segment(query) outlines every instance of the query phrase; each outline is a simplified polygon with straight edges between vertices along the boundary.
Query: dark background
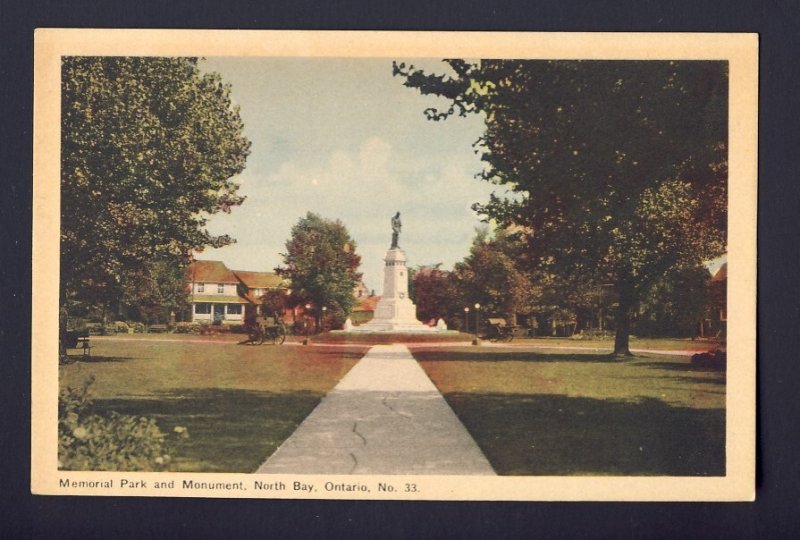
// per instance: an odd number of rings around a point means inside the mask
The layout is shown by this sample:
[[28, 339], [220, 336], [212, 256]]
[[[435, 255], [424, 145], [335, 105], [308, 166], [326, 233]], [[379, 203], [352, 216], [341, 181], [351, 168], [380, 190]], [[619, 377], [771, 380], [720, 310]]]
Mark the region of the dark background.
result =
[[[798, 214], [800, 194], [797, 183], [798, 123], [798, 46], [800, 3], [790, 0], [720, 2], [716, 0], [556, 0], [544, 2], [397, 2], [251, 1], [246, 0], [206, 1], [22, 1], [0, 0], [0, 128], [1, 258], [0, 269], [0, 379], [4, 385], [0, 430], [0, 538], [194, 537], [198, 538], [268, 536], [306, 537], [373, 536], [407, 538], [477, 537], [652, 538], [787, 538], [800, 536], [798, 476], [798, 332]], [[31, 244], [33, 29], [38, 27], [281, 29], [470, 30], [503, 31], [624, 31], [759, 32], [760, 37], [759, 232], [758, 456], [757, 499], [755, 503], [702, 504], [357, 502], [47, 497], [30, 496], [30, 264]]]

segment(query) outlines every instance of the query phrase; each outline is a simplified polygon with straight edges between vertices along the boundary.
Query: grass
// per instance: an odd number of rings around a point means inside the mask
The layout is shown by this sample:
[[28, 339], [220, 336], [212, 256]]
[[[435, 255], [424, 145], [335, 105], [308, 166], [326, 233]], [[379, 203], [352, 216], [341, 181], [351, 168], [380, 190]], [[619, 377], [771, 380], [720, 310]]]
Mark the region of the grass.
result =
[[[680, 351], [707, 351], [725, 345], [721, 342], [712, 340], [700, 340], [665, 338], [641, 338], [631, 337], [629, 345], [631, 349], [669, 350]], [[607, 339], [589, 338], [578, 339], [574, 338], [563, 338], [537, 337], [535, 338], [524, 338], [514, 339], [511, 343], [517, 345], [527, 345], [539, 347], [581, 347], [613, 350], [614, 342], [613, 337]]]
[[409, 342], [419, 343], [464, 342], [465, 344], [471, 342], [474, 337], [473, 335], [454, 331], [425, 333], [353, 333], [334, 331], [310, 336], [310, 340], [314, 343], [362, 344], [366, 345], [385, 344]]
[[93, 338], [92, 358], [60, 367], [60, 385], [76, 387], [93, 374], [97, 380], [91, 387], [94, 409], [155, 418], [162, 431], [169, 432], [176, 426], [186, 426], [191, 436], [182, 443], [174, 457], [173, 470], [185, 472], [252, 472], [284, 441], [365, 352], [366, 347], [306, 347], [290, 345], [237, 345], [244, 337], [240, 335], [220, 336], [123, 336], [116, 338]]
[[506, 347], [426, 348], [420, 345], [413, 353], [481, 448], [497, 472], [506, 475], [659, 475], [716, 476], [725, 474], [725, 373], [694, 368], [687, 356], [641, 355], [623, 362], [609, 361], [606, 355], [596, 352], [554, 352]]

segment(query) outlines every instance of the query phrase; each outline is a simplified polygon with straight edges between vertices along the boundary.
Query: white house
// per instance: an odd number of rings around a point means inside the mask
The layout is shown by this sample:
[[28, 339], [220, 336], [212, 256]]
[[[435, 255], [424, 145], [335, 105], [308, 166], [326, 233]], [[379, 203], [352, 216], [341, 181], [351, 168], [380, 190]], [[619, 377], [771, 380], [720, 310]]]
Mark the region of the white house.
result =
[[189, 295], [188, 299], [191, 306], [191, 312], [192, 322], [206, 322], [240, 324], [244, 321], [245, 308], [250, 302], [239, 294], [239, 280], [234, 273], [230, 270], [220, 261], [209, 261], [195, 260], [188, 266], [187, 281], [189, 288]]

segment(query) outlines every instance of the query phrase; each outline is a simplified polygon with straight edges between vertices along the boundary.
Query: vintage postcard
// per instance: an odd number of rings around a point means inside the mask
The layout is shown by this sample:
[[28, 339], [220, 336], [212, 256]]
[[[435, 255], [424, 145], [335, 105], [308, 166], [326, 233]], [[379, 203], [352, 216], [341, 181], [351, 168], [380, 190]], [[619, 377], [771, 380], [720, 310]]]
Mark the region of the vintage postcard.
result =
[[34, 494], [307, 499], [707, 501], [746, 501], [755, 498], [755, 347], [758, 39], [754, 34], [693, 34], [213, 31], [43, 29], [35, 34], [35, 65], [31, 490]]

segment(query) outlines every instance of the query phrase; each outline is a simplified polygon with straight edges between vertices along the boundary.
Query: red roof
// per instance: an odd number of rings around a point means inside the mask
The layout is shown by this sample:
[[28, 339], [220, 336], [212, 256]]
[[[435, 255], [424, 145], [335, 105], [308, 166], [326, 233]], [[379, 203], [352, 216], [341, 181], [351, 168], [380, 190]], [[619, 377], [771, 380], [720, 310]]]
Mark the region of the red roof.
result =
[[276, 288], [281, 286], [283, 282], [282, 278], [273, 272], [260, 272], [233, 270], [233, 272], [246, 287], [250, 289], [257, 288]]
[[727, 263], [724, 263], [713, 277], [710, 282], [718, 282], [727, 280]]
[[190, 282], [219, 283], [238, 283], [236, 276], [227, 268], [223, 262], [217, 261], [195, 260], [188, 266], [187, 273]]

